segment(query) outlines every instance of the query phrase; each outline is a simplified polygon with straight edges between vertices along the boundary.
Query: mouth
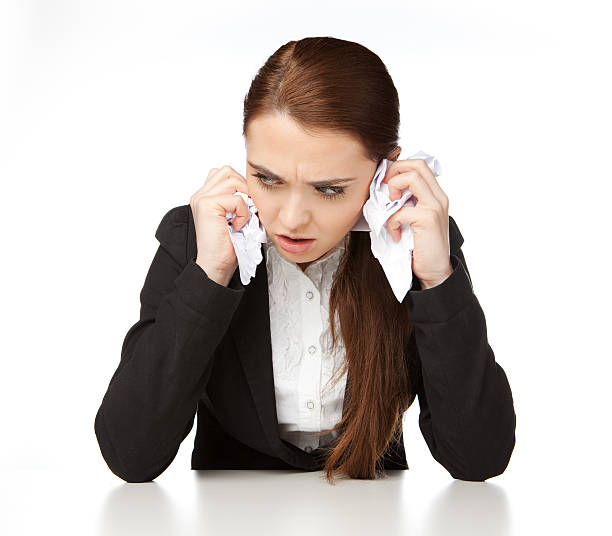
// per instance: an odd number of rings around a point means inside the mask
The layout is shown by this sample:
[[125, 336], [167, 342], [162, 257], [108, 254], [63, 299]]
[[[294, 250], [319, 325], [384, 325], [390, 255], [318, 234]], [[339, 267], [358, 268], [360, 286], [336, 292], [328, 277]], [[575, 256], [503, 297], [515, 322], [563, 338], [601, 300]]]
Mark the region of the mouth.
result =
[[302, 253], [308, 250], [314, 242], [316, 240], [313, 238], [293, 238], [289, 236], [285, 235], [281, 235], [277, 234], [276, 236], [281, 247], [286, 251], [293, 253]]
[[284, 237], [295, 241], [304, 240], [312, 240], [312, 238], [308, 237], [299, 236], [295, 235], [290, 235], [283, 234], [279, 235], [276, 236], [279, 236]]

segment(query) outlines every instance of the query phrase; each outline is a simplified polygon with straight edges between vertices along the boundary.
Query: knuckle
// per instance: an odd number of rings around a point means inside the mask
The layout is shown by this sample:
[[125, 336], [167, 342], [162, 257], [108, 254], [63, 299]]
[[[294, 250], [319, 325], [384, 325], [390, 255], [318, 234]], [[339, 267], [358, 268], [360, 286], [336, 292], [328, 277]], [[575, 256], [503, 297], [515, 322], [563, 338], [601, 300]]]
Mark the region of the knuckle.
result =
[[242, 185], [239, 180], [233, 177], [232, 177], [230, 178], [229, 178], [226, 184], [229, 190], [233, 193], [237, 192], [241, 192], [244, 193], [243, 191], [244, 189]]

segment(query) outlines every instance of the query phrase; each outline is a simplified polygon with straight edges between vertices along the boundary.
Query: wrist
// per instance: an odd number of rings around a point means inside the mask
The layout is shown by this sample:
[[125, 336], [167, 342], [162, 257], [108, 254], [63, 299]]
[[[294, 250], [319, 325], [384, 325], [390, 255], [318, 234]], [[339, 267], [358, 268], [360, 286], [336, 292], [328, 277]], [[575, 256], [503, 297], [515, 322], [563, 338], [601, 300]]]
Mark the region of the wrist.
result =
[[433, 288], [439, 285], [445, 281], [453, 273], [452, 264], [448, 271], [440, 277], [433, 280], [423, 280], [419, 279], [420, 284], [422, 290]]
[[207, 267], [205, 263], [200, 260], [196, 258], [196, 262], [204, 271], [209, 279], [220, 285], [227, 287], [232, 277], [232, 273], [228, 273], [220, 270], [217, 270]]

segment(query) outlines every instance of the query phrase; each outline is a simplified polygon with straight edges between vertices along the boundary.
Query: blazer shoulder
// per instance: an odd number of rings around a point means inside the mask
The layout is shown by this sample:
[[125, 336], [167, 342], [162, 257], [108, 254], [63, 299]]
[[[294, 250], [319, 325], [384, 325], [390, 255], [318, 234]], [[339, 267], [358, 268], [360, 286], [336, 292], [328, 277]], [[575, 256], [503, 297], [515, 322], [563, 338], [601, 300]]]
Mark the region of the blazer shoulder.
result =
[[188, 204], [174, 207], [165, 213], [160, 222], [155, 233], [155, 237], [163, 248], [167, 250], [172, 257], [183, 266], [187, 264], [187, 243], [188, 229], [191, 213], [191, 206]]
[[464, 239], [462, 235], [456, 222], [453, 217], [449, 215], [449, 238], [451, 254], [455, 254], [456, 251], [463, 245]]

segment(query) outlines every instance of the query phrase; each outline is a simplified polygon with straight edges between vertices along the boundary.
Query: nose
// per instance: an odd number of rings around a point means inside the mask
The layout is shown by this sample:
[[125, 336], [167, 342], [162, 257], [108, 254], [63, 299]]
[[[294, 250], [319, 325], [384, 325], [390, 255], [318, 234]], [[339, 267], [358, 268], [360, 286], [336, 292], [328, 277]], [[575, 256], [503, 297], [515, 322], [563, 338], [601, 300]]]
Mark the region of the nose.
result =
[[279, 212], [279, 218], [286, 232], [293, 234], [300, 234], [300, 232], [308, 227], [310, 220], [310, 210], [301, 196], [295, 195], [290, 195], [283, 204]]

